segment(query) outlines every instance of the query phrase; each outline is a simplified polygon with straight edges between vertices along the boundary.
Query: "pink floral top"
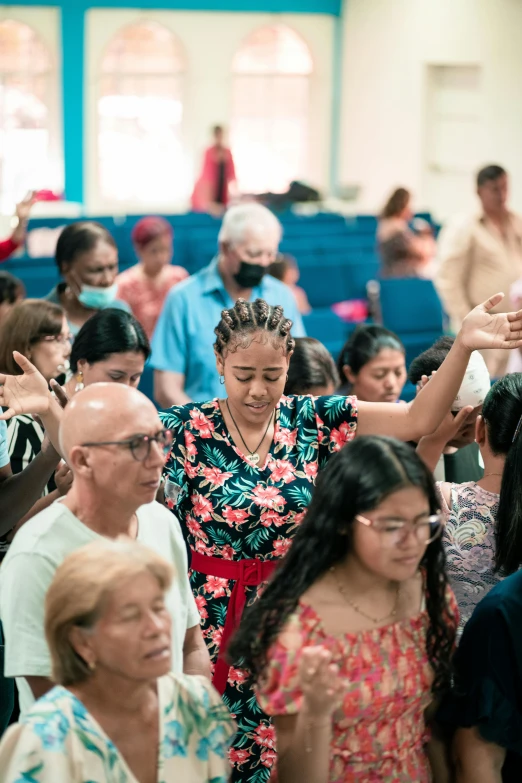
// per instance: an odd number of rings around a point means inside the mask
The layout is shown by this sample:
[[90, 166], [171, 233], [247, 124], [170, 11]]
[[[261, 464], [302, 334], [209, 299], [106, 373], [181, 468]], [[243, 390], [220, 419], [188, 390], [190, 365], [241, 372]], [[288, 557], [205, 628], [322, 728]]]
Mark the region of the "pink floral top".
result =
[[133, 315], [142, 325], [149, 339], [151, 339], [166, 297], [171, 288], [189, 276], [184, 267], [171, 265], [165, 267], [162, 271], [159, 279], [153, 280], [144, 276], [139, 263], [119, 274], [117, 279], [118, 289], [117, 298], [127, 303], [130, 307]]
[[[263, 710], [270, 715], [296, 714], [301, 710], [302, 696], [298, 679], [298, 667], [303, 648], [321, 644], [333, 652], [333, 662], [339, 666], [340, 687], [344, 692], [342, 706], [334, 714], [329, 783], [429, 783], [431, 775], [425, 750], [428, 734], [423, 713], [432, 700], [431, 689], [433, 674], [426, 652], [426, 637], [429, 620], [425, 611], [414, 617], [382, 627], [354, 634], [335, 636], [325, 632], [320, 617], [310, 605], [300, 602], [268, 655], [269, 662], [265, 680], [257, 689], [257, 699]], [[450, 595], [451, 617], [457, 617], [456, 600]]]

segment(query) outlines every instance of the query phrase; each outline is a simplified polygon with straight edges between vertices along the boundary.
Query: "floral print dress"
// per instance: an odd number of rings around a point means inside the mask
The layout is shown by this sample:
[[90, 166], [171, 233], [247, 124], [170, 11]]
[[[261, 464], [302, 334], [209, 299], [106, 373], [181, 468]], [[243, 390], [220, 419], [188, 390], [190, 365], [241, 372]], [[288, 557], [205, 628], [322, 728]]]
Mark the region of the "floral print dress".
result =
[[[228, 560], [252, 559], [275, 560], [284, 556], [311, 500], [315, 478], [330, 456], [355, 437], [357, 424], [356, 398], [350, 397], [283, 396], [277, 406], [273, 441], [264, 465], [252, 466], [234, 443], [226, 427], [218, 401], [174, 407], [160, 415], [165, 426], [173, 430], [174, 444], [165, 469], [165, 491], [168, 503], [178, 517], [190, 549], [201, 554]], [[247, 783], [267, 783], [275, 757], [275, 734], [270, 722], [258, 705], [253, 690], [245, 684], [246, 675], [242, 670], [230, 668], [223, 700], [238, 722], [238, 732], [230, 753], [233, 769], [232, 780]], [[231, 580], [191, 571], [190, 579], [201, 616], [203, 632], [214, 664], [218, 654], [230, 596], [235, 583]], [[259, 587], [247, 587], [247, 603], [253, 601], [258, 593]]]
[[[429, 736], [423, 713], [432, 700], [433, 671], [426, 652], [426, 638], [429, 622], [425, 609], [416, 616], [374, 629], [351, 634], [333, 635], [326, 632], [319, 616], [312, 606], [301, 601], [289, 618], [267, 656], [268, 664], [263, 681], [257, 688], [257, 696], [260, 704], [269, 715], [295, 715], [301, 711], [303, 696], [297, 676], [303, 648], [320, 644], [332, 652], [332, 662], [339, 667], [338, 684], [343, 693], [342, 703], [334, 713], [329, 775], [323, 783], [429, 783], [432, 779], [425, 747]], [[452, 591], [448, 589], [448, 621], [456, 625], [458, 612]]]
[[[121, 754], [80, 700], [64, 687], [58, 685], [34, 704], [21, 723], [13, 725], [5, 734], [0, 745], [0, 780], [4, 783], [138, 783]], [[158, 679], [159, 721], [158, 783], [228, 783], [230, 768], [227, 753], [235, 728], [234, 722], [215, 691], [204, 677], [171, 674]]]

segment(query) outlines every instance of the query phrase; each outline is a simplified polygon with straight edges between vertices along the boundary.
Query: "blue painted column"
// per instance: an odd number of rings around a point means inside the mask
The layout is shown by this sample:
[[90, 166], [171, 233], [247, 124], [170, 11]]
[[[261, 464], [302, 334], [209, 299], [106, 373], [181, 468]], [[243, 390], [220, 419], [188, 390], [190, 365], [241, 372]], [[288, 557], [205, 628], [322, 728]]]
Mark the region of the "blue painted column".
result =
[[341, 142], [343, 67], [343, 49], [344, 27], [343, 21], [344, 5], [348, 0], [344, 0], [341, 5], [339, 15], [333, 18], [334, 35], [332, 55], [333, 59], [332, 100], [331, 129], [330, 168], [329, 184], [331, 195], [338, 195]]
[[84, 199], [84, 72], [85, 50], [85, 16], [84, 3], [78, 0], [61, 4], [62, 55], [62, 89], [65, 190], [67, 200], [83, 203]]

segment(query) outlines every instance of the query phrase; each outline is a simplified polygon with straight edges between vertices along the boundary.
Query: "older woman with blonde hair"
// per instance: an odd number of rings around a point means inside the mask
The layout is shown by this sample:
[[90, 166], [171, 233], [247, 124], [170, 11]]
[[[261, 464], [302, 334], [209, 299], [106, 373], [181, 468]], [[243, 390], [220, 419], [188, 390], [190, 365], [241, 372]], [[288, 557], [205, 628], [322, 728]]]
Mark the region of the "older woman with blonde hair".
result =
[[0, 745], [0, 780], [5, 783], [29, 780], [39, 783], [72, 783], [116, 781], [120, 783], [206, 783], [227, 783], [229, 770], [227, 749], [234, 732], [234, 722], [206, 678], [171, 673], [171, 622], [164, 598], [173, 577], [171, 566], [153, 551], [133, 541], [121, 539], [116, 541], [100, 540], [79, 549], [64, 560], [57, 571], [46, 596], [45, 633], [50, 650], [55, 687], [35, 703], [22, 722], [9, 728]]

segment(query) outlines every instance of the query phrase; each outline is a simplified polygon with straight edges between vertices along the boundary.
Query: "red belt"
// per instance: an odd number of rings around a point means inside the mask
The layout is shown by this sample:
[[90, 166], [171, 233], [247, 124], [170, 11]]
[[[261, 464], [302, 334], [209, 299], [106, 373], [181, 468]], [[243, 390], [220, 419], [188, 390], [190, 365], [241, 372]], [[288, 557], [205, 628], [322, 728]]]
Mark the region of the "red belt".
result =
[[238, 628], [246, 601], [246, 586], [257, 586], [268, 580], [276, 567], [278, 561], [262, 561], [258, 559], [245, 559], [234, 561], [208, 556], [192, 551], [191, 556], [191, 569], [203, 574], [236, 581], [230, 597], [217, 661], [215, 667], [213, 679], [213, 684], [221, 695], [225, 692], [230, 667], [225, 658], [228, 643], [231, 637]]

